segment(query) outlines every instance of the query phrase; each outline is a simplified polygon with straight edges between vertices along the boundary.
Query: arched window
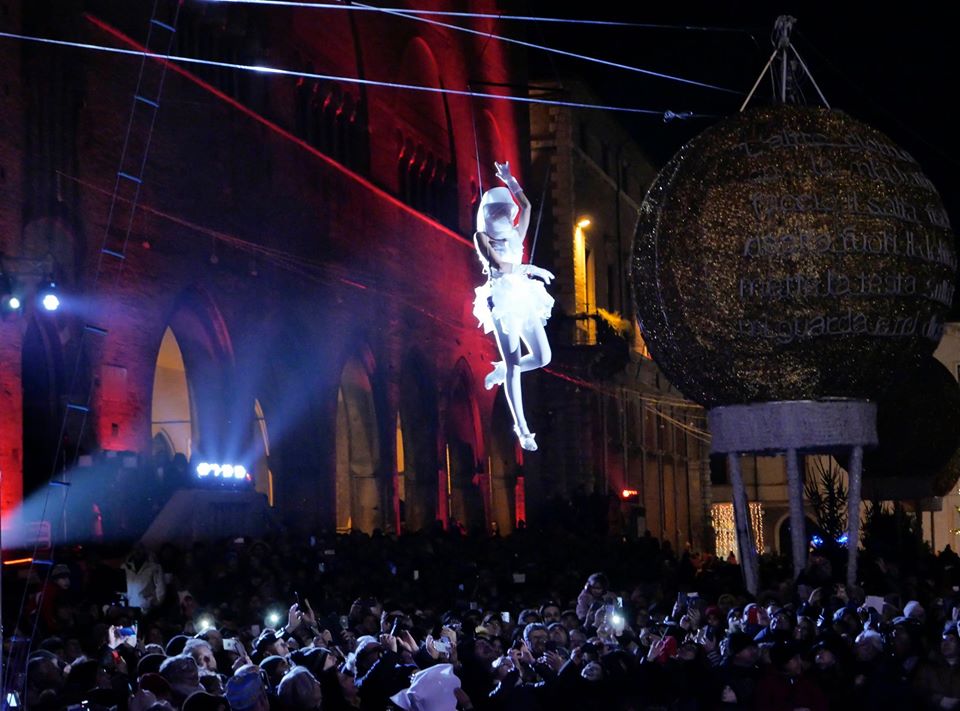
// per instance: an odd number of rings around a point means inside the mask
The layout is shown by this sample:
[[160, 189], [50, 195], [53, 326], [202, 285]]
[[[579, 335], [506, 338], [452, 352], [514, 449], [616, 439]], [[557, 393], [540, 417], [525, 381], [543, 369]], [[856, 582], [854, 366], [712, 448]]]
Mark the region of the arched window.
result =
[[177, 453], [183, 454], [190, 460], [192, 443], [194, 437], [192, 408], [189, 389], [183, 357], [178, 340], [169, 326], [165, 331], [158, 354], [154, 378], [151, 411], [151, 436], [155, 439], [159, 436], [164, 437], [171, 451], [170, 458]]
[[256, 490], [267, 496], [269, 506], [274, 507], [274, 488], [273, 473], [269, 465], [270, 453], [270, 442], [266, 418], [259, 399], [254, 399], [254, 436], [257, 442], [257, 448], [259, 455], [253, 467]]
[[486, 464], [479, 424], [479, 415], [472, 389], [473, 379], [468, 365], [461, 360], [456, 369], [453, 383], [448, 395], [445, 411], [445, 445], [448, 506], [449, 516], [467, 530], [481, 528], [486, 524], [487, 499]]
[[[456, 227], [458, 210], [455, 179], [451, 179], [449, 167], [455, 163], [454, 139], [452, 133], [452, 120], [445, 95], [432, 92], [418, 92], [406, 96], [398, 103], [394, 115], [400, 133], [405, 141], [418, 146], [415, 157], [405, 150], [400, 153], [398, 169], [398, 196], [411, 206], [432, 216], [451, 227]], [[403, 83], [443, 88], [444, 82], [434, 54], [422, 38], [414, 38], [403, 53], [396, 81]]]
[[338, 391], [336, 430], [336, 528], [343, 533], [356, 528], [368, 532], [383, 525], [384, 519], [381, 502], [380, 471], [380, 447], [376, 410], [371, 382], [367, 370], [358, 358], [351, 358], [344, 367]]

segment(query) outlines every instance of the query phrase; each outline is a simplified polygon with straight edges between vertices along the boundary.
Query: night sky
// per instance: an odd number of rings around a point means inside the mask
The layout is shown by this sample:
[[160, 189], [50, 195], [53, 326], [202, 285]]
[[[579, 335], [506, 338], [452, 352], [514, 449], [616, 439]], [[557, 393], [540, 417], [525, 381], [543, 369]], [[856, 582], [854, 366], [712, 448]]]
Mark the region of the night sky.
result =
[[[524, 10], [536, 16], [573, 17], [723, 28], [732, 32], [533, 24], [525, 26], [528, 40], [741, 91], [735, 96], [563, 58], [530, 51], [530, 80], [578, 76], [588, 81], [607, 104], [722, 115], [735, 113], [772, 52], [771, 35], [776, 16], [787, 13], [797, 18], [792, 40], [830, 104], [879, 129], [913, 154], [938, 188], [955, 228], [960, 222], [960, 186], [955, 176], [960, 163], [960, 123], [953, 108], [959, 39], [945, 6], [925, 3], [887, 5], [837, 2], [771, 3], [713, 2], [554, 3], [530, 2]], [[681, 145], [713, 122], [708, 119], [664, 123], [660, 117], [617, 116], [659, 168]], [[771, 102], [771, 83], [766, 76], [751, 104]], [[801, 87], [808, 105], [821, 105], [814, 87], [806, 80]], [[517, 27], [505, 24], [508, 32], [514, 33]], [[953, 318], [960, 316], [955, 305]]]

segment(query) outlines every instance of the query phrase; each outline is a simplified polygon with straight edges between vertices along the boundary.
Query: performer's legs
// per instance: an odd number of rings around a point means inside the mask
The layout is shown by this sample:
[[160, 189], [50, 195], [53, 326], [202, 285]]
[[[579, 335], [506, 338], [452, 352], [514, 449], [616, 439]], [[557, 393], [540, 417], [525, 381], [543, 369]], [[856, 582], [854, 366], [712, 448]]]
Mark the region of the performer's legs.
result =
[[495, 321], [495, 331], [497, 344], [505, 367], [505, 379], [504, 383], [506, 399], [516, 426], [524, 434], [529, 432], [524, 415], [520, 382], [521, 343], [519, 334], [509, 334], [504, 332], [499, 321]]
[[552, 351], [543, 325], [538, 322], [533, 326], [521, 332], [521, 338], [527, 347], [528, 353], [520, 359], [519, 364], [520, 372], [525, 372], [546, 366], [552, 360]]
[[[551, 361], [552, 353], [543, 325], [538, 323], [533, 327], [521, 334], [521, 338], [527, 347], [528, 353], [518, 359], [518, 370], [522, 373], [546, 366]], [[486, 376], [485, 385], [488, 390], [495, 386], [504, 382], [506, 376], [505, 363], [501, 361], [493, 364], [495, 368]]]
[[[551, 359], [551, 349], [543, 325], [538, 323], [520, 334], [509, 334], [504, 332], [500, 323], [495, 322], [497, 341], [505, 367], [505, 393], [515, 424], [515, 429], [522, 448], [532, 451], [537, 450], [537, 445], [526, 421], [524, 412], [520, 377], [522, 372], [545, 366]], [[527, 346], [528, 352], [526, 356], [521, 356], [521, 340]]]

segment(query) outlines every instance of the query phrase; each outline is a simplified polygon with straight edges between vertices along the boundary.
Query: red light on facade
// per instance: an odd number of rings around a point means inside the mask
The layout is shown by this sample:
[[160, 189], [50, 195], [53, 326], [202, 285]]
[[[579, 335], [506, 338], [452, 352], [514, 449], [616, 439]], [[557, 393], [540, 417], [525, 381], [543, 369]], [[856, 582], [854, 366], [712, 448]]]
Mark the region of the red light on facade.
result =
[[32, 563], [33, 559], [31, 556], [26, 558], [22, 558], [3, 561], [3, 565], [15, 565], [27, 563]]
[[621, 492], [621, 497], [625, 500], [638, 497], [638, 490], [624, 488]]
[[514, 494], [515, 500], [515, 522], [518, 526], [522, 522], [526, 523], [526, 510], [525, 479], [523, 476], [517, 476]]

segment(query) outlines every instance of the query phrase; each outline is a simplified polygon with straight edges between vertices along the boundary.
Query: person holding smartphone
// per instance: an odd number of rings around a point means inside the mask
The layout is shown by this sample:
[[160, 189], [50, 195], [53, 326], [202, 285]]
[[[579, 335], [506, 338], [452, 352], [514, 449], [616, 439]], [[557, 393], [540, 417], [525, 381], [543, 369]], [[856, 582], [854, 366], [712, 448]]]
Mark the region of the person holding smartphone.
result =
[[605, 574], [600, 572], [590, 575], [586, 582], [583, 589], [578, 596], [576, 610], [577, 617], [585, 624], [588, 616], [591, 612], [595, 613], [603, 604], [603, 600], [609, 587], [609, 583]]

